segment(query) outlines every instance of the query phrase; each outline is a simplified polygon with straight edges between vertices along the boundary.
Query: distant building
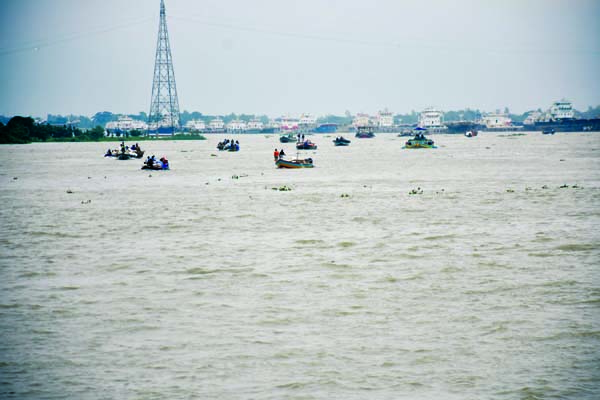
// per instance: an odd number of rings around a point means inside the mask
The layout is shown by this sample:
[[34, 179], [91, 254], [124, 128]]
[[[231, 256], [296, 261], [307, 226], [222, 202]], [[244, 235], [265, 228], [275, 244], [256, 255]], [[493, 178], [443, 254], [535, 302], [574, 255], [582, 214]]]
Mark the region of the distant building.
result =
[[373, 122], [368, 114], [362, 113], [358, 113], [354, 118], [352, 124], [355, 128], [357, 127], [372, 126]]
[[379, 130], [382, 131], [389, 131], [393, 130], [394, 124], [394, 120], [393, 113], [386, 109], [382, 111], [379, 111], [377, 116], [376, 119], [376, 124]]

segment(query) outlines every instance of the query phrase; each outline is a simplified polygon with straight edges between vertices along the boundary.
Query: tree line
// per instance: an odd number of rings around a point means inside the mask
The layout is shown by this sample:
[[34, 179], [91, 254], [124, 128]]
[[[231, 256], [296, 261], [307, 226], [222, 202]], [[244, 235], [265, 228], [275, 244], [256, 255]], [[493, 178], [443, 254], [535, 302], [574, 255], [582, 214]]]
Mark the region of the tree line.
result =
[[9, 120], [6, 124], [0, 121], [0, 144], [22, 144], [34, 142], [59, 141], [100, 141], [104, 136], [104, 128], [97, 126], [91, 129], [84, 130], [68, 125], [52, 125], [45, 123], [36, 123], [33, 118], [29, 117], [15, 116]]

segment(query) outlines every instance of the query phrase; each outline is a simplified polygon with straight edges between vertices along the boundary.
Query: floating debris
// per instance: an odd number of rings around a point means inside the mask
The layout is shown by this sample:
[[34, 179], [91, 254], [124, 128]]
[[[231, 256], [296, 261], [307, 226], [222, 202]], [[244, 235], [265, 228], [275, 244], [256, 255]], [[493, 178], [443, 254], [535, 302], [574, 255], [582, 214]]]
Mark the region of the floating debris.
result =
[[289, 191], [293, 190], [289, 187], [285, 185], [278, 187], [277, 189], [277, 187], [272, 187], [272, 190], [279, 191]]
[[419, 187], [416, 189], [412, 189], [409, 193], [409, 195], [423, 194], [423, 190]]
[[74, 193], [71, 189], [67, 189], [66, 192], [67, 194], [71, 194]]
[[93, 201], [90, 199], [89, 199], [85, 201], [81, 201], [81, 204], [89, 204]]
[[18, 180], [18, 177], [13, 177], [13, 180]]
[[561, 159], [558, 161], [564, 162], [565, 160], [566, 159]]
[[211, 153], [210, 156], [213, 157], [217, 157], [217, 155], [213, 153]]
[[506, 192], [510, 193], [514, 193], [515, 191], [514, 190], [509, 188], [510, 189], [506, 189]]
[[548, 189], [548, 186], [546, 185], [544, 185], [540, 188], [544, 189]]
[[349, 194], [345, 193], [344, 193], [339, 197], [344, 198], [349, 198], [350, 196]]
[[233, 175], [232, 174], [231, 179], [239, 179], [239, 176], [237, 175]]

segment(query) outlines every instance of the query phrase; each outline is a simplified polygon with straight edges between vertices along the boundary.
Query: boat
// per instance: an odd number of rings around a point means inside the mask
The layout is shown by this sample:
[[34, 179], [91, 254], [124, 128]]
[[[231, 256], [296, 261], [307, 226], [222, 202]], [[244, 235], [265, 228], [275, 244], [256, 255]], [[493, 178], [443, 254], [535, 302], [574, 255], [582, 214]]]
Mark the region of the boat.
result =
[[164, 156], [158, 161], [154, 161], [156, 160], [150, 159], [146, 160], [141, 168], [143, 170], [169, 170], [170, 166], [168, 160]]
[[542, 133], [546, 135], [549, 134], [554, 135], [555, 131], [555, 129], [553, 128], [547, 128], [542, 130]]
[[318, 133], [334, 133], [338, 130], [338, 125], [334, 123], [324, 123], [317, 126], [317, 127], [313, 129], [313, 132]]
[[297, 142], [296, 144], [296, 148], [299, 150], [315, 150], [317, 149], [317, 145], [309, 140], [310, 139], [308, 139], [303, 142]]
[[275, 163], [278, 168], [296, 169], [301, 168], [312, 168], [314, 167], [312, 158], [301, 159], [297, 158], [293, 160], [286, 160], [280, 157]]
[[350, 140], [343, 138], [345, 137], [339, 136], [341, 137], [337, 137], [331, 142], [333, 142], [335, 146], [348, 146], [351, 142]]
[[374, 127], [372, 126], [357, 126], [357, 131], [355, 135], [355, 137], [360, 138], [374, 138], [375, 136], [374, 131]]
[[236, 152], [240, 150], [240, 147], [238, 142], [237, 141], [234, 143], [232, 142], [224, 149], [230, 152]]
[[470, 130], [466, 132], [465, 131], [465, 136], [468, 137], [476, 137], [478, 135], [478, 131], [476, 130]]
[[218, 143], [216, 148], [220, 151], [239, 151], [240, 148], [239, 143], [236, 139], [235, 143], [233, 140], [226, 139], [223, 141]]
[[427, 132], [427, 129], [418, 127], [414, 129], [417, 132], [413, 138], [408, 140], [403, 148], [411, 149], [426, 148], [436, 148], [434, 141], [425, 137], [423, 132]]
[[281, 135], [279, 139], [281, 143], [290, 143], [295, 142], [297, 141], [297, 137], [293, 134], [291, 133], [289, 133], [285, 135]]

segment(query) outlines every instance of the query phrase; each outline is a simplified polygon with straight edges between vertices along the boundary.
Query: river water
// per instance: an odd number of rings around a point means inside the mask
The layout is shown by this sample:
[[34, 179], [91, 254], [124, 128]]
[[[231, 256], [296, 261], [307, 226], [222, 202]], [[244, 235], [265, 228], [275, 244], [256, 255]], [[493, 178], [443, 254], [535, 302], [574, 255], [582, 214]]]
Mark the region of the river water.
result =
[[[218, 152], [215, 147], [222, 135], [209, 136], [207, 141], [142, 142], [148, 153], [169, 156], [172, 171], [141, 172], [141, 161], [104, 159], [107, 143], [36, 144], [0, 147], [0, 224], [0, 398], [39, 399], [192, 399], [600, 399], [600, 134], [482, 134], [475, 138], [446, 135], [432, 136], [439, 148], [430, 150], [401, 150], [405, 138], [383, 133], [372, 139], [354, 139], [350, 147], [333, 147], [330, 136], [312, 136], [319, 150], [304, 153], [314, 158], [315, 169], [277, 170], [271, 154], [276, 146], [295, 156], [292, 144], [280, 144], [276, 136], [240, 135], [240, 153]], [[287, 185], [291, 191], [273, 190]]]

